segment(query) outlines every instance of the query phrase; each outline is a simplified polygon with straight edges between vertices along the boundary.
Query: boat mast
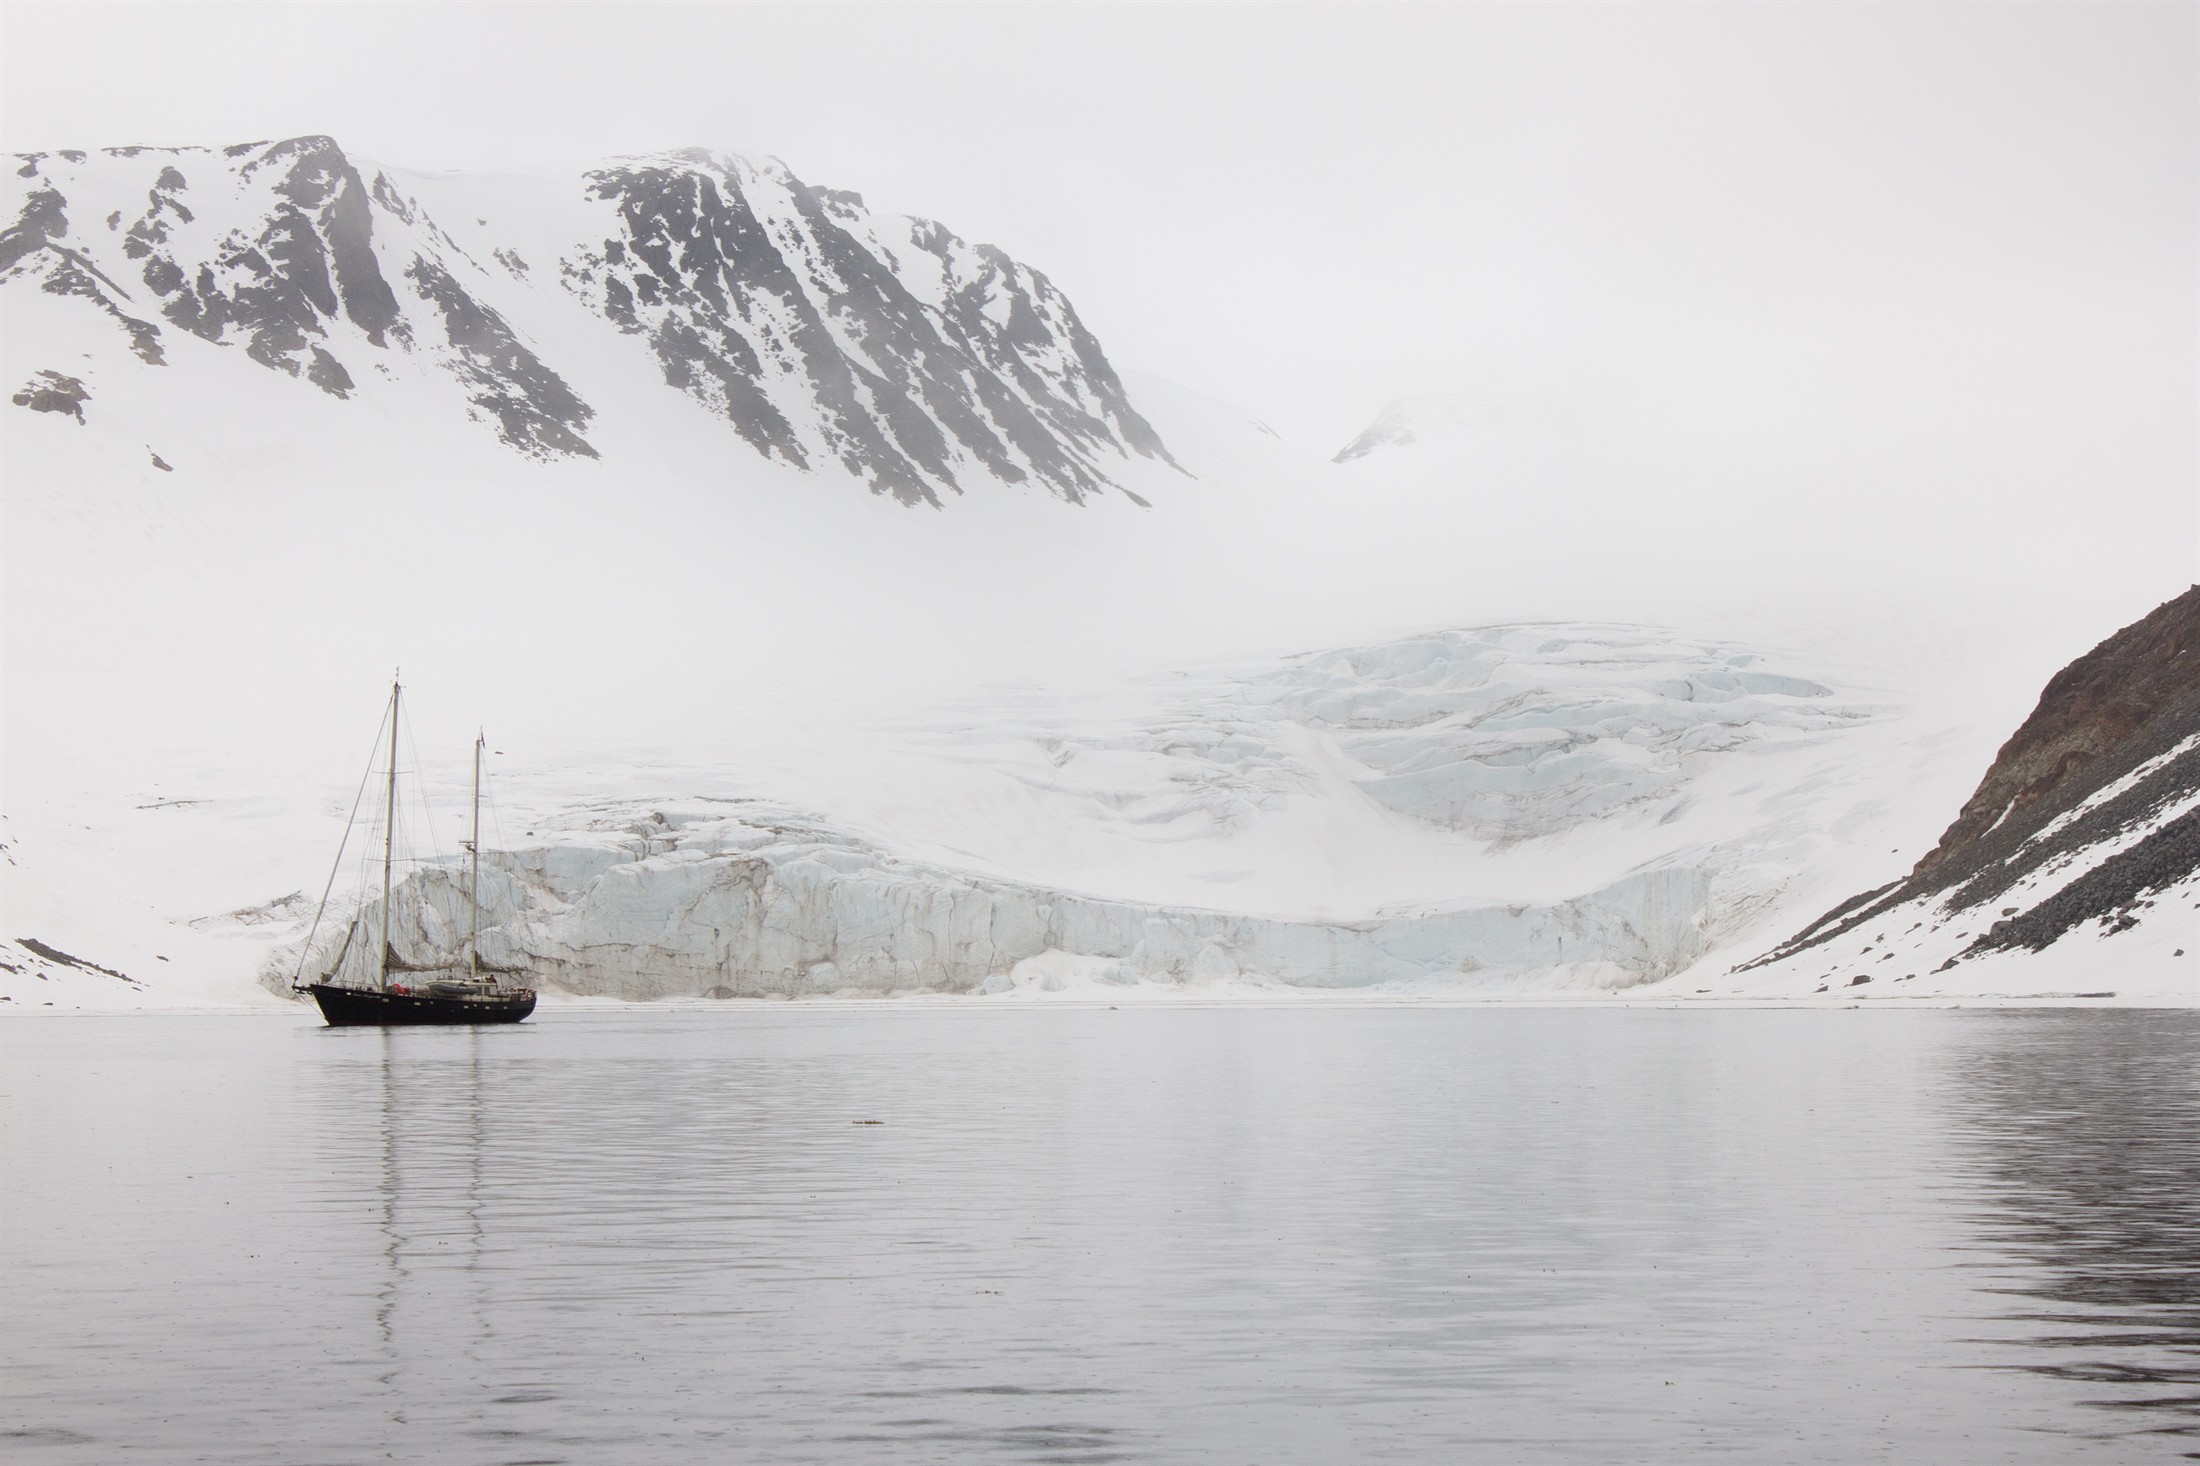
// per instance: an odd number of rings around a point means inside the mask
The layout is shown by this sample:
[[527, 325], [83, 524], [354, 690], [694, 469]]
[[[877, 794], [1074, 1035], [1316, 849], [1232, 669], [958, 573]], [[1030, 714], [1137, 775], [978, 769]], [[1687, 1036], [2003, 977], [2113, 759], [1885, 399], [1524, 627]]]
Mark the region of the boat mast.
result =
[[378, 987], [385, 992], [388, 987], [391, 927], [392, 871], [394, 852], [395, 808], [400, 681], [393, 679], [390, 723], [391, 733], [386, 809], [385, 854], [383, 889], [383, 925]]
[[479, 908], [479, 825], [484, 735], [478, 731], [474, 755], [474, 778], [472, 824], [472, 836], [467, 846], [471, 859], [469, 951], [469, 979], [478, 980], [479, 972], [478, 948]]

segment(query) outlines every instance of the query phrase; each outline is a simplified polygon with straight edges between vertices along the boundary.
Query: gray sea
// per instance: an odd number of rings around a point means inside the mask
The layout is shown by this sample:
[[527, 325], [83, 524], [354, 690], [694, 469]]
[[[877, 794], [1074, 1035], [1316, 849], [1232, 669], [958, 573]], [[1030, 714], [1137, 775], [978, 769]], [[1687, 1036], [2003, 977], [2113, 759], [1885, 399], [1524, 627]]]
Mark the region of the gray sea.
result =
[[1345, 1007], [991, 1009], [975, 1004], [548, 1010], [514, 1029], [338, 1032], [299, 1016], [10, 1019], [0, 1029], [0, 1339], [7, 1462], [1860, 1462], [2163, 1461], [2200, 1455], [2200, 1012], [1720, 1011]]

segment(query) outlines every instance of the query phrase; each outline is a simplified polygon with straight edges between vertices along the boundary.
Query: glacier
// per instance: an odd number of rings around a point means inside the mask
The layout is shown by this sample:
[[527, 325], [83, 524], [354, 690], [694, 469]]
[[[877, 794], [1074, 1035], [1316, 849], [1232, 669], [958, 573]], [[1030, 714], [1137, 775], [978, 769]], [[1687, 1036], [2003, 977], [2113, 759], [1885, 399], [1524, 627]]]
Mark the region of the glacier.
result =
[[[1535, 996], [1813, 1000], [1818, 971], [1742, 966], [1853, 892], [1881, 887], [1926, 851], [2048, 674], [2162, 595], [2147, 576], [2013, 575], [2012, 542], [2054, 559], [2064, 526], [1911, 524], [1860, 513], [1846, 492], [1686, 493], [1594, 404], [1407, 397], [1341, 465], [1182, 383], [1116, 367], [1056, 284], [1028, 264], [762, 162], [694, 150], [507, 175], [417, 173], [301, 138], [225, 149], [132, 149], [18, 159], [1, 247], [0, 652], [5, 668], [0, 995], [10, 1009], [269, 1005], [297, 959], [332, 960], [329, 932], [298, 948], [348, 806], [358, 707], [400, 664], [422, 724], [405, 776], [452, 797], [464, 782], [443, 756], [489, 728], [510, 818], [490, 875], [493, 949], [529, 958], [557, 999], [763, 994]], [[407, 865], [392, 926], [407, 951], [452, 951], [449, 868]], [[1905, 983], [1939, 995], [2039, 990], [1996, 959]], [[2162, 995], [2186, 981], [2166, 950], [2120, 992]]]
[[[536, 839], [486, 857], [482, 954], [577, 995], [635, 999], [1055, 991], [1070, 987], [1252, 983], [1274, 990], [1615, 991], [1666, 980], [1736, 935], [1785, 885], [1771, 866], [1798, 859], [1810, 833], [1791, 811], [1739, 831], [1699, 818], [1694, 798], [1746, 771], [1760, 788], [1886, 720], [1892, 709], [1765, 663], [1741, 647], [1641, 627], [1541, 624], [1464, 629], [1174, 677], [1145, 716], [1083, 723], [994, 713], [983, 740], [962, 729], [900, 730], [895, 815], [849, 803], [842, 780], [840, 820], [755, 796], [635, 800], [543, 808], [530, 817]], [[388, 922], [395, 951], [415, 966], [458, 961], [467, 895], [456, 865], [427, 864], [400, 882]], [[265, 976], [278, 989], [298, 970], [362, 977], [373, 946], [327, 928], [309, 953], [275, 952]], [[957, 803], [985, 812], [943, 845], [944, 809]], [[1417, 882], [1382, 868], [1404, 850], [1426, 865]], [[385, 919], [376, 896], [355, 911], [368, 934]], [[1371, 879], [1339, 881], [1337, 860], [1363, 863]]]
[[[1577, 899], [1546, 905], [1485, 906], [1353, 922], [1299, 921], [1114, 901], [924, 866], [786, 809], [728, 812], [703, 806], [596, 811], [586, 833], [494, 856], [482, 882], [482, 957], [572, 994], [633, 1000], [1007, 992], [1023, 987], [1183, 985], [1245, 979], [1285, 988], [1363, 988], [1457, 975], [1472, 989], [1521, 988], [1529, 978], [1612, 989], [1661, 979], [1704, 952], [1708, 880], [1685, 865], [1639, 873]], [[409, 964], [461, 964], [469, 910], [465, 879], [453, 865], [409, 874], [392, 899], [393, 948]], [[369, 978], [371, 945], [335, 939], [306, 956], [306, 974]], [[380, 931], [379, 897], [358, 908], [363, 931]], [[268, 979], [285, 985], [291, 972], [278, 962]]]

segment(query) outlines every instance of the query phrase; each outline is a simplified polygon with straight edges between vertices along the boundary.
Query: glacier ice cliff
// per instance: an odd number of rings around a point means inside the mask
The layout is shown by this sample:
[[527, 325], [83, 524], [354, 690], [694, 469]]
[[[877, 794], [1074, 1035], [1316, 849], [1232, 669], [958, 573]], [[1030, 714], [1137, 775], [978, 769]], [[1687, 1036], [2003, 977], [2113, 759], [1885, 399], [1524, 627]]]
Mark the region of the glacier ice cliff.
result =
[[[1705, 951], [1710, 878], [1687, 864], [1645, 870], [1575, 899], [1548, 904], [1476, 906], [1354, 921], [1292, 920], [1110, 900], [946, 870], [902, 858], [785, 808], [661, 807], [597, 810], [586, 829], [491, 858], [483, 873], [481, 954], [488, 963], [523, 966], [572, 993], [638, 999], [1003, 991], [1028, 979], [1049, 987], [1055, 953], [1090, 959], [1072, 966], [1103, 983], [1184, 983], [1244, 977], [1298, 987], [1364, 987], [1448, 976], [1487, 985], [1561, 968], [1577, 982], [1612, 988], [1661, 979]], [[461, 963], [469, 916], [464, 872], [457, 865], [432, 865], [406, 876], [393, 894], [392, 947], [410, 965]], [[378, 898], [359, 908], [360, 939], [325, 930], [305, 968], [355, 981], [369, 977], [381, 913]]]

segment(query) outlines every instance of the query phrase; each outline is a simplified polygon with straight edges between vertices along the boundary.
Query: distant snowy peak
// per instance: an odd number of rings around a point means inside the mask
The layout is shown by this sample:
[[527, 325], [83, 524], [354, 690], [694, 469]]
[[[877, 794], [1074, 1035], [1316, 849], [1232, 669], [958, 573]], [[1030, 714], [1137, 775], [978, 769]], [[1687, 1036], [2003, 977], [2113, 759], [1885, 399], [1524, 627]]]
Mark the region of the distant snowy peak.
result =
[[1332, 462], [1343, 464], [1428, 441], [1467, 440], [1492, 432], [1528, 427], [1553, 428], [1562, 426], [1564, 414], [1551, 403], [1525, 398], [1504, 398], [1480, 394], [1420, 395], [1388, 402], [1367, 427], [1333, 456]]
[[[241, 348], [251, 359], [341, 398], [353, 394], [365, 369], [401, 375], [419, 364], [459, 387], [470, 412], [523, 454], [596, 456], [589, 432], [596, 415], [543, 344], [602, 334], [603, 350], [692, 398], [749, 450], [802, 469], [834, 464], [904, 503], [932, 503], [980, 482], [1035, 485], [1074, 503], [1111, 489], [1133, 458], [1174, 464], [1068, 300], [1042, 275], [994, 248], [969, 244], [932, 221], [871, 215], [856, 194], [810, 187], [783, 166], [691, 150], [618, 162], [556, 181], [548, 219], [530, 219], [529, 253], [553, 237], [556, 260], [528, 262], [515, 239], [456, 241], [396, 175], [349, 158], [330, 138], [212, 148], [21, 155], [14, 173], [13, 224], [0, 234], [0, 285], [83, 299], [87, 339], [101, 316], [145, 365], [165, 365], [170, 330]], [[466, 201], [463, 178], [435, 196]]]
[[1363, 458], [1386, 446], [1403, 446], [1417, 441], [1414, 417], [1407, 402], [1393, 402], [1385, 406], [1373, 422], [1333, 457], [1333, 462], [1344, 463]]

